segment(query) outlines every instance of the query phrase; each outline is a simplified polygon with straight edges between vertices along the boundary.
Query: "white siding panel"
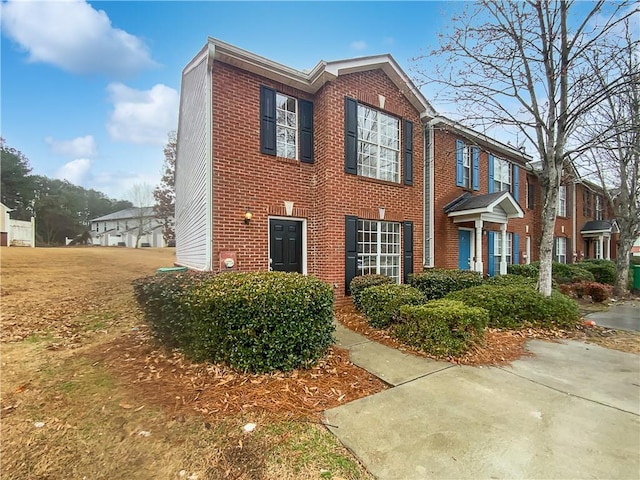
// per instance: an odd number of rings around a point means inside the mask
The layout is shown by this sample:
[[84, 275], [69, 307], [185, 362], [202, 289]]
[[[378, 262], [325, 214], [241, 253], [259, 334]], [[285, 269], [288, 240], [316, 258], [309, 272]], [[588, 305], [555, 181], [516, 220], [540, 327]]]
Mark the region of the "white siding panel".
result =
[[183, 74], [181, 91], [176, 169], [176, 263], [196, 269], [206, 270], [211, 268], [211, 184], [210, 180], [211, 165], [210, 79], [207, 68], [206, 54], [197, 65]]

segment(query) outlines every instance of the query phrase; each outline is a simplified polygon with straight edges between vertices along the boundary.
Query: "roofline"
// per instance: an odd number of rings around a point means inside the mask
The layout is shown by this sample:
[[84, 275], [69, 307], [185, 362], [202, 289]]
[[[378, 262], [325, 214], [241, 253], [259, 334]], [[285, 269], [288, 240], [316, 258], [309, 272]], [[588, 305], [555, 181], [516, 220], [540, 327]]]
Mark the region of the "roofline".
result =
[[421, 118], [430, 118], [436, 115], [435, 110], [390, 54], [386, 54], [352, 58], [334, 61], [321, 61], [309, 72], [304, 72], [279, 63], [212, 37], [208, 37], [207, 43], [189, 63], [182, 69], [184, 74], [201, 62], [203, 56], [208, 56], [209, 69], [215, 60], [225, 63], [279, 82], [308, 93], [314, 94], [325, 84], [341, 75], [358, 72], [382, 69], [420, 114]]
[[505, 144], [495, 139], [474, 130], [469, 127], [465, 126], [458, 122], [443, 116], [439, 115], [428, 121], [428, 126], [434, 126], [439, 124], [443, 124], [448, 126], [460, 133], [475, 140], [479, 143], [486, 145], [495, 151], [512, 157], [516, 157], [522, 161], [524, 167], [529, 170], [534, 170], [528, 164], [533, 161], [533, 157], [515, 148]]
[[[508, 191], [504, 191], [502, 195], [496, 197], [496, 199], [486, 206], [472, 209], [455, 211], [446, 214], [450, 217], [472, 215], [484, 213], [492, 213], [495, 207], [502, 202], [506, 198], [510, 199], [511, 203], [516, 207], [516, 215], [507, 215], [507, 218], [524, 218], [524, 212], [518, 203]], [[468, 199], [473, 197], [467, 197]]]

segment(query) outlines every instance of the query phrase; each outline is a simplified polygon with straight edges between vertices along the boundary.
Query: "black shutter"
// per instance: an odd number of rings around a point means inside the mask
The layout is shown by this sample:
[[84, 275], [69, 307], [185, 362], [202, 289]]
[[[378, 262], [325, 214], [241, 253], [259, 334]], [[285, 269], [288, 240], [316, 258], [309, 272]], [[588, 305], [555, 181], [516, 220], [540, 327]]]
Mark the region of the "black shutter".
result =
[[357, 174], [357, 149], [358, 143], [357, 132], [358, 128], [357, 123], [357, 101], [351, 98], [345, 97], [345, 172], [351, 174]]
[[345, 294], [350, 295], [350, 283], [357, 273], [357, 253], [358, 249], [357, 240], [357, 236], [358, 218], [355, 216], [346, 216], [345, 219]]
[[404, 138], [404, 185], [413, 185], [413, 122], [404, 119], [404, 126], [403, 130]]
[[529, 209], [534, 209], [535, 207], [535, 184], [531, 182], [528, 182], [527, 185], [528, 205], [527, 205]]
[[313, 104], [312, 102], [300, 99], [299, 101], [300, 121], [300, 129], [299, 133], [300, 141], [300, 161], [306, 163], [313, 163], [314, 159], [313, 130]]
[[261, 85], [260, 90], [260, 114], [261, 118], [260, 143], [261, 153], [276, 156], [276, 90]]
[[405, 284], [409, 283], [409, 275], [413, 273], [413, 222], [409, 221], [405, 221], [403, 225], [403, 243], [404, 247], [403, 264], [403, 270], [404, 272], [403, 281]]

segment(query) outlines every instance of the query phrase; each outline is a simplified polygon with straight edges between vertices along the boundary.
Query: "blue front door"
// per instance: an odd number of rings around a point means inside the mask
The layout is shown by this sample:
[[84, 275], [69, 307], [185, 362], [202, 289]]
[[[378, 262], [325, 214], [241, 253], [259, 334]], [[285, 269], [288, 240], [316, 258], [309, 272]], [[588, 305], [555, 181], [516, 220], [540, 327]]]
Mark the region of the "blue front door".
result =
[[458, 230], [459, 244], [459, 270], [470, 270], [471, 252], [471, 231], [467, 230]]

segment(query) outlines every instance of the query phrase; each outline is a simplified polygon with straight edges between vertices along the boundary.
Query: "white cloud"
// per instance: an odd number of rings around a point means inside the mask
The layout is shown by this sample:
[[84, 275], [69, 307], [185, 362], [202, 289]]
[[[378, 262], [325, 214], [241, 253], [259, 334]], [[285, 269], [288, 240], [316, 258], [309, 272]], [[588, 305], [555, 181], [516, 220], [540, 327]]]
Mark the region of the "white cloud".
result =
[[119, 171], [117, 172], [103, 172], [95, 175], [92, 179], [87, 188], [92, 188], [103, 193], [111, 198], [123, 200], [129, 199], [133, 185], [150, 184], [153, 188], [160, 183], [160, 173], [154, 174], [143, 172], [125, 172]]
[[92, 168], [91, 160], [83, 158], [79, 158], [69, 162], [62, 166], [55, 174], [55, 178], [66, 180], [75, 185], [81, 185], [86, 182], [91, 175], [91, 166]]
[[155, 65], [146, 46], [139, 38], [113, 26], [107, 14], [102, 10], [96, 10], [84, 0], [44, 1], [10, 1], [2, 3], [2, 29], [4, 34], [26, 51], [30, 62], [41, 62], [51, 64], [69, 72], [83, 74], [98, 73], [118, 77], [128, 76]]
[[178, 107], [178, 91], [162, 84], [157, 84], [149, 90], [136, 90], [119, 83], [112, 83], [107, 88], [114, 108], [106, 124], [107, 131], [113, 140], [139, 144], [152, 144], [165, 145], [167, 132], [176, 128]]
[[363, 40], [357, 40], [359, 41], [354, 41], [350, 44], [350, 48], [356, 50], [363, 50], [367, 48], [367, 43]]
[[54, 138], [50, 137], [45, 138], [45, 142], [50, 146], [50, 150], [52, 154], [76, 158], [80, 157], [84, 158], [97, 156], [97, 146], [94, 138], [91, 134], [83, 137], [78, 137], [71, 140], [55, 140]]

